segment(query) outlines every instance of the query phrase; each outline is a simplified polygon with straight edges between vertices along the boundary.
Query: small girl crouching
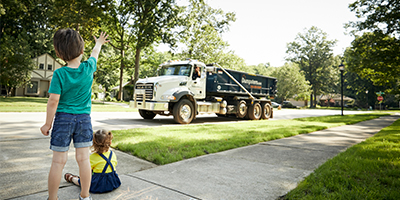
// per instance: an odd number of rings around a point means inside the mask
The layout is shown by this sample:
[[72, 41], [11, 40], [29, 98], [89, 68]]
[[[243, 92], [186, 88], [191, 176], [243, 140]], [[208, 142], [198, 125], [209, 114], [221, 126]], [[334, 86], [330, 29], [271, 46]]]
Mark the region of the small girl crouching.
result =
[[[113, 137], [112, 132], [102, 129], [95, 132], [93, 139], [93, 144], [92, 148], [94, 153], [90, 155], [90, 161], [92, 172], [92, 177], [90, 189], [90, 193], [102, 193], [109, 192], [119, 187], [121, 184], [118, 174], [116, 172], [115, 168], [117, 164], [117, 157], [109, 148], [111, 144]], [[66, 181], [74, 184], [80, 186], [80, 181], [79, 176], [74, 175], [67, 172], [64, 177]]]

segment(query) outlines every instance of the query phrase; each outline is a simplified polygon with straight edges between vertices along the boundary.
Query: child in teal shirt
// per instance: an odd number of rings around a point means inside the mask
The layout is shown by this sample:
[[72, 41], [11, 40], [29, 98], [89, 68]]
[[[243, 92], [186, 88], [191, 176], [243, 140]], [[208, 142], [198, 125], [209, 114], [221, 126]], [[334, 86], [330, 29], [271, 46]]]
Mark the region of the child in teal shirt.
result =
[[65, 61], [68, 65], [56, 70], [53, 74], [49, 90], [50, 95], [47, 105], [46, 122], [41, 128], [42, 135], [48, 136], [51, 128], [53, 128], [51, 134], [50, 149], [53, 150], [53, 157], [48, 179], [48, 187], [49, 199], [53, 200], [57, 199], [57, 193], [62, 175], [62, 171], [67, 161], [67, 155], [71, 140], [73, 140], [76, 151], [76, 160], [79, 166], [79, 174], [81, 178], [81, 192], [79, 196], [79, 200], [91, 200], [89, 192], [91, 177], [91, 169], [89, 157], [89, 150], [92, 143], [93, 133], [90, 115], [91, 109], [91, 88], [93, 81], [93, 74], [96, 70], [97, 61], [102, 45], [108, 42], [106, 33], [101, 33], [99, 38], [94, 37], [96, 43], [88, 60], [81, 63], [82, 56], [84, 51], [84, 42], [79, 33], [71, 29], [60, 29], [54, 35], [53, 43], [57, 56]]

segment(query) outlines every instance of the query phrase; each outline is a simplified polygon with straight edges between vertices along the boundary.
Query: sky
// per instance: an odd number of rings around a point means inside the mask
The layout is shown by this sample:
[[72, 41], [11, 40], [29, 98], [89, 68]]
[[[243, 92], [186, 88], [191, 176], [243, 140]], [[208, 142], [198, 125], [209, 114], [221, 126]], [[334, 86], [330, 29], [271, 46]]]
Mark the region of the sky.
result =
[[315, 26], [328, 34], [328, 40], [337, 40], [336, 46], [332, 49], [335, 55], [342, 55], [346, 47], [349, 47], [354, 38], [353, 36], [349, 35], [343, 25], [351, 21], [357, 21], [355, 13], [350, 11], [348, 5], [356, 0], [205, 0], [212, 8], [220, 8], [225, 12], [236, 12], [236, 21], [232, 23], [228, 31], [222, 35], [223, 40], [227, 41], [230, 45], [228, 49], [233, 50], [235, 54], [244, 59], [247, 65], [256, 65], [269, 62], [274, 67], [284, 66], [287, 47], [287, 43], [293, 42], [298, 33], [303, 33], [313, 26]]

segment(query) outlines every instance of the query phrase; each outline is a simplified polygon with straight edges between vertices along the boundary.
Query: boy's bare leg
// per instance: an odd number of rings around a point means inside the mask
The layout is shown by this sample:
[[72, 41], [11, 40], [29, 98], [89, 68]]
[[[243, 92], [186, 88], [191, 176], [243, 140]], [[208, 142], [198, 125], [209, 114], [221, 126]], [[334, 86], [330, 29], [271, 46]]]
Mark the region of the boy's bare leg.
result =
[[64, 152], [61, 152], [53, 151], [53, 157], [48, 179], [48, 186], [49, 200], [56, 200], [60, 182], [62, 177], [62, 171], [67, 161], [68, 157], [68, 151]]
[[84, 198], [89, 197], [89, 190], [91, 182], [91, 174], [90, 155], [89, 148], [91, 147], [87, 147], [83, 148], [76, 148], [76, 160], [79, 166], [79, 172], [81, 187], [81, 192], [80, 196]]

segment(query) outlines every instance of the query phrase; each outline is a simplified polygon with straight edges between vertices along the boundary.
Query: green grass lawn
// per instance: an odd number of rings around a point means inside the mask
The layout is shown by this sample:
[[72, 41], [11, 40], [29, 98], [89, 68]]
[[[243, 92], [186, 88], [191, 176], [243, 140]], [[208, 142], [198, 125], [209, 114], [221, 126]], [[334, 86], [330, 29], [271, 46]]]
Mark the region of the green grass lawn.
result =
[[214, 153], [244, 146], [255, 144], [262, 142], [316, 131], [328, 128], [354, 123], [379, 117], [388, 114], [382, 113], [372, 114], [336, 116], [314, 117], [289, 120], [267, 120], [249, 121], [233, 123], [197, 125], [174, 126], [150, 128], [145, 128], [113, 131], [114, 137], [112, 146], [126, 152], [129, 152], [136, 156], [159, 165], [175, 162], [185, 159], [203, 155], [207, 153]]
[[353, 146], [328, 161], [322, 165], [303, 181], [299, 184], [297, 188], [288, 193], [283, 199], [340, 199], [345, 200], [352, 199], [356, 200], [363, 199], [378, 200], [376, 199], [395, 200], [400, 199], [400, 120], [398, 120], [390, 126], [383, 129], [372, 137], [363, 142]]
[[[0, 97], [0, 112], [46, 112], [46, 109], [48, 98], [32, 97], [10, 97], [6, 98]], [[121, 106], [106, 104], [96, 102], [92, 102], [92, 112], [129, 112], [138, 111], [135, 109], [129, 108], [125, 108]]]

